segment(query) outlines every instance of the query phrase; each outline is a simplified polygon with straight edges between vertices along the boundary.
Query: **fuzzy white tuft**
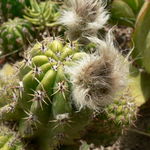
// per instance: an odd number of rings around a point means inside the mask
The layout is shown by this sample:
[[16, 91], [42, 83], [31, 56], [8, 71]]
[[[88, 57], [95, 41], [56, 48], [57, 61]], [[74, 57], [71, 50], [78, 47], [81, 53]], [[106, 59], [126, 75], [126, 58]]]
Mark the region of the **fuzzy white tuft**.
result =
[[129, 64], [126, 59], [122, 56], [114, 46], [113, 44], [113, 40], [111, 35], [110, 32], [107, 36], [105, 41], [101, 40], [98, 39], [94, 37], [90, 37], [89, 39], [93, 42], [97, 44], [97, 51], [93, 54], [87, 54], [84, 58], [77, 62], [74, 66], [66, 68], [66, 71], [70, 74], [72, 85], [73, 83], [73, 99], [76, 105], [81, 108], [84, 107], [89, 107], [90, 109], [97, 110], [113, 102], [120, 92], [125, 88], [126, 88], [128, 82], [129, 68]]
[[109, 18], [108, 12], [104, 9], [105, 6], [103, 5], [101, 0], [69, 0], [69, 4], [67, 10], [64, 10], [60, 19], [59, 22], [64, 25], [68, 28], [68, 33], [69, 37], [71, 40], [75, 40], [82, 37], [86, 35], [96, 35], [98, 30], [102, 28], [106, 23]]
[[76, 15], [77, 14], [72, 11], [68, 11], [64, 10], [61, 19], [60, 17], [60, 22], [64, 24], [65, 25], [66, 25], [71, 28], [75, 28], [77, 25], [78, 27], [78, 25], [80, 21], [80, 17]]

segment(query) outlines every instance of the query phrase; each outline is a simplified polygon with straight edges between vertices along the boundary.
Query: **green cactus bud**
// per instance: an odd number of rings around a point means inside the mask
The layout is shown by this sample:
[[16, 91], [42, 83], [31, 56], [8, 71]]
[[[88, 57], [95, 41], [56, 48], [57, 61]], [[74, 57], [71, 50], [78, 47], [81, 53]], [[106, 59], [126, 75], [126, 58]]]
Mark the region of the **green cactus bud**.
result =
[[116, 19], [118, 23], [119, 22], [121, 24], [126, 23], [124, 24], [129, 24], [130, 26], [134, 26], [135, 16], [134, 12], [133, 11], [127, 3], [126, 3], [122, 0], [115, 0], [114, 2], [113, 0], [111, 12], [112, 14], [112, 21], [114, 21], [115, 23]]
[[125, 2], [131, 7], [135, 14], [138, 14], [140, 9], [142, 6], [144, 2], [144, 0], [132, 0], [134, 1], [126, 0], [122, 0]]
[[145, 100], [145, 101], [149, 101], [150, 95], [149, 91], [150, 89], [150, 81], [149, 83], [150, 75], [146, 72], [142, 72], [141, 75], [141, 81], [140, 79], [141, 85], [141, 89], [143, 93]]
[[10, 20], [7, 22], [3, 23], [1, 27], [0, 28], [0, 35], [1, 49], [4, 54], [9, 52], [16, 51], [14, 50], [18, 51], [22, 50], [26, 45], [28, 42], [29, 41], [33, 41], [33, 36], [34, 34], [32, 26], [29, 22], [23, 19], [19, 18], [15, 18], [14, 20]]
[[30, 0], [30, 2], [31, 8], [26, 7], [25, 12], [25, 14], [24, 18], [26, 19], [34, 25], [35, 25], [37, 29], [42, 30], [46, 27], [51, 27], [55, 25], [57, 23], [55, 23], [58, 18], [59, 14], [58, 9], [58, 5], [50, 1], [38, 3], [37, 0]]

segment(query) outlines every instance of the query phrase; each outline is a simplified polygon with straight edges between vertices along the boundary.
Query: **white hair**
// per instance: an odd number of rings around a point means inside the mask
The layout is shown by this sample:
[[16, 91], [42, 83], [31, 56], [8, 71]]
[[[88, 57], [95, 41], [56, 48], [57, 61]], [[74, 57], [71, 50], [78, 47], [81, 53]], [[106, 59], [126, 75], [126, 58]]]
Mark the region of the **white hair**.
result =
[[129, 71], [129, 64], [126, 58], [124, 58], [114, 46], [113, 44], [113, 40], [110, 32], [108, 35], [106, 36], [106, 40], [101, 40], [95, 37], [89, 37], [89, 39], [97, 45], [97, 51], [93, 54], [87, 54], [84, 58], [77, 62], [76, 61], [76, 65], [66, 68], [66, 70], [70, 75], [71, 80], [73, 87], [72, 91], [73, 99], [73, 100], [77, 106], [78, 107], [89, 107], [90, 109], [99, 110], [100, 108], [105, 106], [113, 102], [115, 98], [123, 89], [127, 87]]
[[108, 12], [104, 9], [105, 7], [101, 0], [69, 0], [69, 4], [67, 10], [64, 10], [63, 9], [61, 18], [59, 20], [60, 23], [64, 25], [68, 28], [68, 34], [70, 39], [73, 40], [80, 38], [80, 36], [91, 35], [96, 35], [98, 30], [102, 28], [106, 23], [109, 18]]

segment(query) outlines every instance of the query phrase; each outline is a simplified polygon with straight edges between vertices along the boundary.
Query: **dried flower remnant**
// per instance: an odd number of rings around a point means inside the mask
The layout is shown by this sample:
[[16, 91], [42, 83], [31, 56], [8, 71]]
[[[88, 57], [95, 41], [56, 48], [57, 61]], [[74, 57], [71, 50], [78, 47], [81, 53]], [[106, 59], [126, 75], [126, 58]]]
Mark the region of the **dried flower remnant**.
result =
[[59, 21], [61, 24], [65, 25], [68, 29], [68, 35], [70, 39], [71, 40], [75, 40], [79, 38], [82, 38], [87, 35], [91, 35], [95, 36], [96, 35], [98, 30], [102, 28], [106, 23], [109, 17], [108, 13], [105, 9], [105, 5], [101, 2], [103, 1], [95, 0], [69, 0], [68, 2], [67, 9], [65, 10], [63, 10], [62, 15]]
[[73, 85], [73, 97], [74, 101], [79, 108], [85, 107], [86, 106], [92, 109], [97, 110], [113, 102], [116, 97], [127, 85], [128, 81], [128, 64], [129, 64], [126, 59], [122, 56], [114, 46], [113, 44], [113, 40], [110, 32], [108, 34], [105, 41], [100, 40], [95, 37], [90, 37], [89, 39], [96, 44], [97, 44], [97, 51], [93, 54], [88, 54], [81, 60], [77, 62], [76, 61], [77, 65], [66, 68], [67, 72], [70, 74], [72, 83]]

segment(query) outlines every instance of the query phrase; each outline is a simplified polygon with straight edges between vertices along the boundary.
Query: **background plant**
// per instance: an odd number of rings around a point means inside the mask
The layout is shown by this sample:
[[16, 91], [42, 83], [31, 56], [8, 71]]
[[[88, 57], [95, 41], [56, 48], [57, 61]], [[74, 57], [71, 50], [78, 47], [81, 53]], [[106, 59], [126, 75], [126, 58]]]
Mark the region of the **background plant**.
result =
[[27, 4], [28, 6], [29, 4], [29, 0], [12, 0], [14, 1], [10, 0], [1, 0], [0, 3], [0, 16], [2, 17], [3, 21], [6, 21], [10, 18], [14, 19], [12, 18], [17, 17], [22, 17], [23, 15], [23, 10]]
[[18, 51], [19, 51], [26, 47], [29, 42], [29, 41], [33, 41], [34, 35], [35, 35], [34, 30], [34, 29], [31, 24], [27, 21], [21, 18], [16, 18], [12, 20], [11, 19], [7, 22], [3, 23], [0, 28], [0, 40], [1, 46], [0, 44], [0, 49], [4, 55], [5, 54], [9, 52]]
[[111, 6], [111, 22], [113, 22], [115, 24], [125, 25], [129, 26], [134, 27], [134, 26], [136, 19], [137, 16], [144, 2], [144, 0], [131, 0], [133, 1], [127, 0], [113, 0]]
[[25, 12], [24, 18], [26, 19], [34, 25], [37, 29], [42, 30], [43, 30], [48, 27], [52, 27], [56, 25], [56, 22], [59, 16], [59, 11], [58, 13], [59, 5], [57, 3], [52, 1], [40, 2], [39, 3], [35, 0], [30, 0], [31, 7], [30, 5], [30, 7], [26, 7]]
[[133, 35], [134, 47], [135, 47], [132, 54], [133, 58], [135, 59], [134, 64], [138, 69], [142, 69], [143, 70], [140, 74], [141, 76], [141, 80], [140, 80], [143, 93], [146, 101], [149, 100], [149, 85], [150, 87], [149, 80], [149, 71], [150, 73], [149, 64], [149, 54], [150, 48], [149, 44], [150, 38], [149, 40], [150, 26], [150, 6], [150, 2], [146, 0], [138, 16], [136, 21], [135, 30]]

